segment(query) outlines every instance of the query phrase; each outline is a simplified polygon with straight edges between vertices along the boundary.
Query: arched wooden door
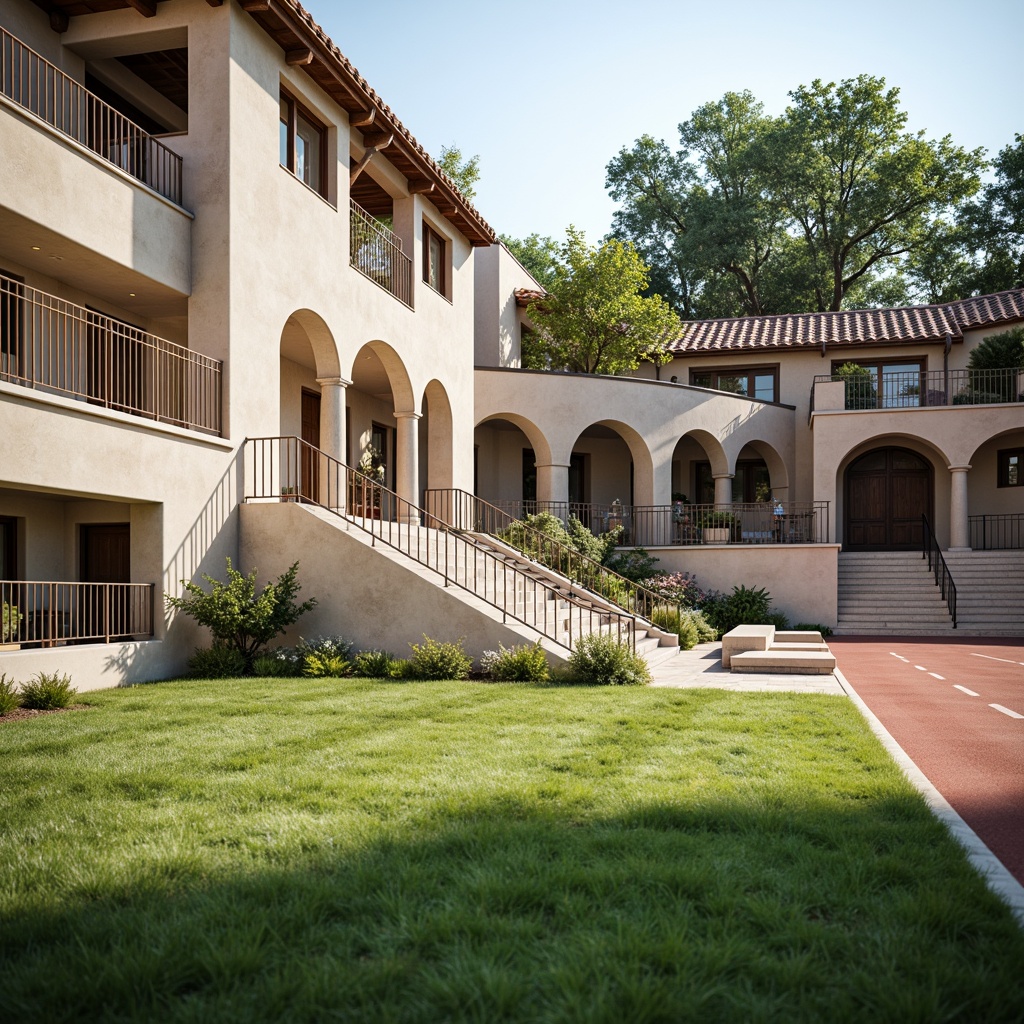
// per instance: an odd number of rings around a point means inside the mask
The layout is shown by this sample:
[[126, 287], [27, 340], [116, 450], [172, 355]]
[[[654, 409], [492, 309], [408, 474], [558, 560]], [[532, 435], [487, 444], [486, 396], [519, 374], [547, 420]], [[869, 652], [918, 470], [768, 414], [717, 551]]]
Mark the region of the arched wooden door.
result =
[[846, 539], [845, 546], [848, 550], [913, 550], [922, 545], [921, 515], [927, 515], [931, 520], [933, 487], [931, 465], [922, 457], [904, 448], [890, 447], [873, 450], [861, 456], [850, 465], [845, 474]]

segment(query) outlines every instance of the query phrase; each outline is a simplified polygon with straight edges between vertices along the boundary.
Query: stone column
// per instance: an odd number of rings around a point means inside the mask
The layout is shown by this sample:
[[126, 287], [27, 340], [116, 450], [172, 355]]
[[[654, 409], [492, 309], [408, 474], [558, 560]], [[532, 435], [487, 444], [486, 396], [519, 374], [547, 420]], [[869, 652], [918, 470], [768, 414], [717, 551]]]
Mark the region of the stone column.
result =
[[565, 504], [569, 499], [569, 465], [553, 463], [544, 465], [537, 463], [536, 467], [537, 483], [537, 502], [542, 503], [547, 502]]
[[970, 464], [961, 466], [948, 466], [951, 477], [950, 529], [949, 551], [970, 551], [968, 516], [969, 512], [968, 499], [968, 473], [971, 468]]
[[[418, 508], [420, 502], [419, 485], [419, 426], [420, 414], [415, 412], [396, 412], [397, 432], [396, 490], [400, 498]], [[419, 525], [419, 514], [403, 504], [398, 513], [398, 522], [413, 525]]]
[[734, 474], [714, 474], [713, 478], [715, 482], [715, 503], [716, 507], [727, 506], [732, 506], [732, 482], [734, 478]]
[[[320, 435], [320, 450], [330, 457], [344, 464], [346, 457], [346, 389], [350, 382], [340, 377], [316, 378], [321, 390]], [[342, 511], [345, 507], [348, 487], [345, 472], [326, 460], [321, 460], [319, 478], [320, 501], [324, 504]]]

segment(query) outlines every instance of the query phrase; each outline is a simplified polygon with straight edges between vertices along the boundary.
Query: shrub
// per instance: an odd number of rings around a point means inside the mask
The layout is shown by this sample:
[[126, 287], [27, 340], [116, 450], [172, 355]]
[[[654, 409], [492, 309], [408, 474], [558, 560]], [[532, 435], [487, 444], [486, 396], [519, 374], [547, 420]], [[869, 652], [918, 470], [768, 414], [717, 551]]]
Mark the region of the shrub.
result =
[[817, 623], [798, 623], [791, 628], [796, 631], [816, 631], [820, 633], [823, 638], [833, 635], [833, 631], [831, 627]]
[[301, 675], [301, 667], [293, 651], [289, 648], [279, 647], [275, 651], [258, 654], [253, 661], [253, 675], [260, 677], [293, 677]]
[[787, 616], [781, 612], [770, 612], [765, 618], [764, 624], [772, 625], [778, 630], [787, 630], [790, 628]]
[[294, 597], [301, 588], [297, 581], [297, 561], [274, 582], [267, 583], [257, 595], [255, 581], [258, 570], [254, 569], [246, 576], [234, 569], [228, 557], [226, 570], [228, 579], [226, 583], [204, 574], [202, 578], [212, 587], [209, 594], [198, 584], [182, 580], [186, 595], [180, 597], [164, 596], [168, 606], [179, 610], [208, 628], [218, 644], [234, 649], [242, 656], [245, 672], [251, 672], [255, 655], [303, 614], [315, 606], [315, 598], [297, 605]]
[[651, 681], [650, 671], [644, 659], [624, 644], [619, 644], [614, 637], [598, 634], [590, 634], [580, 638], [570, 656], [568, 664], [569, 673], [568, 680], [578, 685], [648, 685]]
[[246, 674], [246, 664], [243, 655], [235, 648], [215, 643], [211, 648], [197, 648], [187, 663], [187, 674], [191, 677], [199, 679], [218, 679], [239, 677]]
[[691, 650], [698, 642], [696, 626], [692, 622], [687, 613], [674, 605], [658, 605], [653, 610], [650, 617], [653, 624], [666, 631], [675, 633], [678, 637], [680, 648], [684, 650]]
[[358, 653], [353, 662], [353, 674], [359, 677], [377, 679], [383, 679], [390, 678], [395, 662], [394, 657], [388, 652], [381, 650], [371, 650]]
[[21, 706], [21, 697], [13, 680], [8, 680], [6, 674], [0, 673], [0, 715], [5, 715]]
[[423, 634], [423, 644], [410, 643], [413, 653], [410, 663], [411, 678], [431, 680], [460, 680], [468, 677], [472, 662], [463, 649], [463, 637], [452, 643], [435, 641]]
[[37, 673], [32, 680], [22, 685], [20, 697], [22, 706], [37, 710], [50, 710], [67, 708], [78, 691], [71, 685], [70, 676], [53, 673]]
[[644, 586], [669, 602], [673, 603], [677, 602], [687, 608], [692, 608], [701, 604], [712, 596], [713, 592], [705, 592], [698, 587], [696, 577], [686, 572], [678, 573], [657, 573], [644, 582]]
[[766, 588], [750, 588], [742, 585], [733, 587], [732, 593], [727, 596], [718, 596], [711, 600], [705, 602], [702, 608], [709, 623], [724, 634], [741, 624], [775, 624], [770, 612], [771, 598]]
[[632, 550], [621, 552], [608, 559], [606, 563], [607, 568], [633, 582], [644, 583], [656, 573], [654, 567], [659, 560], [642, 547], [637, 547]]
[[482, 666], [494, 680], [524, 682], [547, 682], [550, 678], [550, 671], [545, 654], [539, 642], [532, 644], [517, 645], [506, 649], [499, 642], [499, 651], [487, 651], [481, 661]]
[[295, 657], [301, 669], [301, 674], [311, 678], [333, 677], [338, 678], [350, 675], [352, 670], [349, 655], [354, 643], [338, 635], [326, 635], [307, 640], [301, 637], [295, 648]]
[[698, 643], [703, 643], [714, 642], [718, 640], [719, 636], [718, 630], [710, 623], [706, 619], [704, 613], [696, 609], [691, 609], [688, 614], [697, 632], [698, 638]]
[[19, 632], [20, 625], [24, 617], [19, 611], [17, 606], [2, 602], [2, 618], [0, 618], [0, 642], [4, 643], [16, 640]]
[[392, 661], [389, 674], [390, 679], [405, 680], [414, 678], [412, 662], [407, 659], [396, 659]]

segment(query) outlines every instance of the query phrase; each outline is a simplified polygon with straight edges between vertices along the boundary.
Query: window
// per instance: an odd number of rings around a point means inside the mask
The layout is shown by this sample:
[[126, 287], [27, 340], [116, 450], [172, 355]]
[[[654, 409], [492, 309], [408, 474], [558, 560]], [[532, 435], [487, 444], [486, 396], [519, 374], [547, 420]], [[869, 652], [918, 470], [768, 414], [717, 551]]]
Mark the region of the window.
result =
[[18, 580], [17, 565], [17, 521], [14, 517], [6, 516], [0, 516], [0, 580]]
[[282, 90], [280, 98], [280, 163], [312, 189], [326, 198], [327, 163], [326, 128], [292, 97]]
[[897, 360], [864, 359], [833, 361], [831, 374], [836, 375], [843, 365], [852, 362], [866, 370], [870, 376], [870, 384], [865, 377], [860, 383], [854, 376], [847, 377], [847, 408], [910, 408], [933, 404], [945, 405], [944, 391], [932, 397], [926, 389], [922, 397], [922, 386], [925, 382], [924, 373], [925, 366], [923, 360], [909, 360], [904, 358]]
[[718, 390], [770, 402], [778, 402], [778, 366], [747, 368], [741, 367], [706, 370], [691, 370], [691, 385]]
[[998, 469], [998, 487], [1007, 487], [1024, 486], [1024, 448], [1000, 450], [997, 457]]
[[[737, 462], [735, 474], [732, 481], [732, 502], [737, 503], [752, 503], [765, 500], [765, 495], [771, 492], [770, 475], [766, 464], [759, 460], [742, 460]], [[695, 462], [695, 482], [696, 504], [713, 504], [715, 500], [715, 485], [710, 462]]]
[[446, 251], [447, 247], [445, 240], [424, 221], [423, 226], [423, 280], [434, 290], [447, 297], [448, 293], [448, 279]]

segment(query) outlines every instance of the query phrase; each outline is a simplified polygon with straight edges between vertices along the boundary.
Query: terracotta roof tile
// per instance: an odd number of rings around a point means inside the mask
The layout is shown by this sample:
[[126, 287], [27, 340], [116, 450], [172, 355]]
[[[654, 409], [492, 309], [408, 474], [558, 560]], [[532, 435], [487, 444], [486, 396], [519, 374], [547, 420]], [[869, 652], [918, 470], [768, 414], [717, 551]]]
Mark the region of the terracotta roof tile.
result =
[[516, 288], [514, 291], [515, 300], [518, 307], [525, 308], [533, 301], [543, 299], [547, 293], [542, 289]]
[[680, 354], [688, 354], [831, 347], [873, 344], [941, 341], [948, 335], [960, 340], [965, 330], [1024, 320], [1024, 288], [936, 305], [738, 318], [686, 322], [684, 334], [670, 343], [669, 349]]

